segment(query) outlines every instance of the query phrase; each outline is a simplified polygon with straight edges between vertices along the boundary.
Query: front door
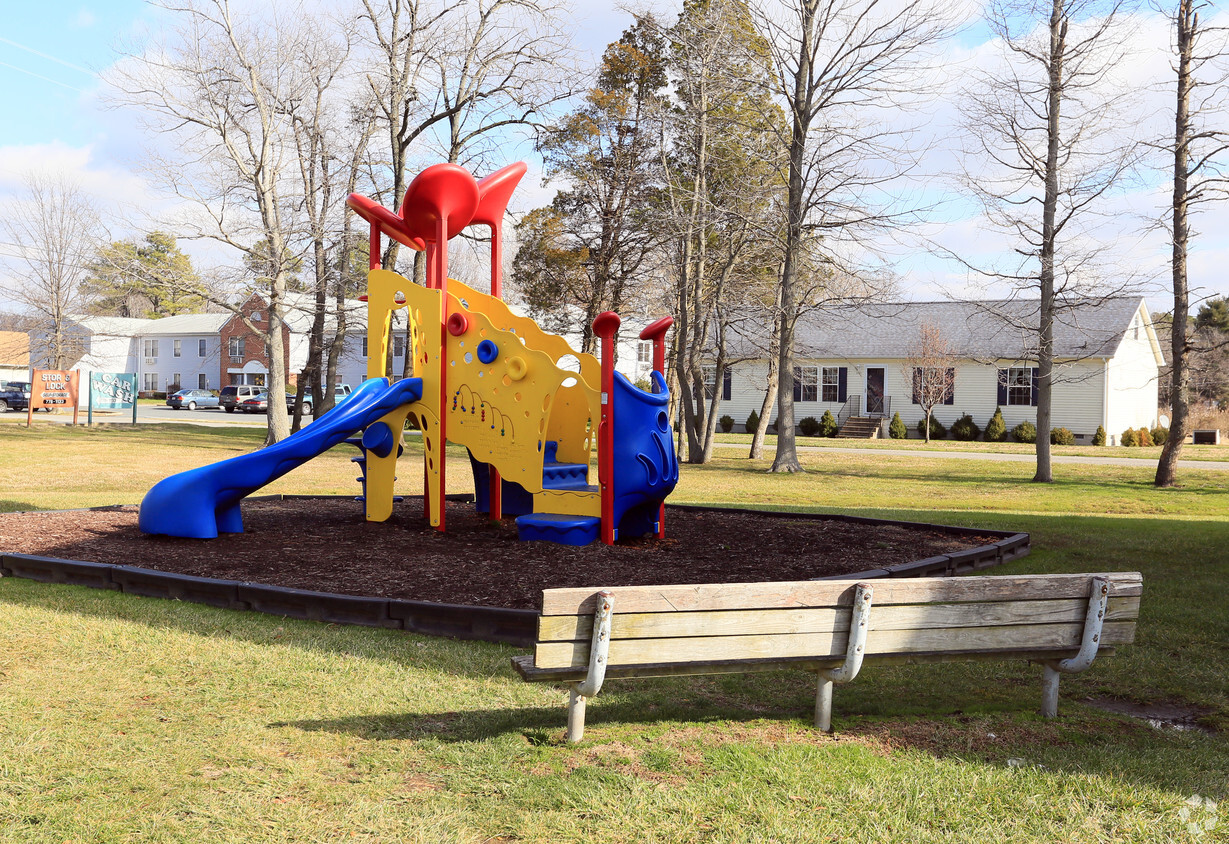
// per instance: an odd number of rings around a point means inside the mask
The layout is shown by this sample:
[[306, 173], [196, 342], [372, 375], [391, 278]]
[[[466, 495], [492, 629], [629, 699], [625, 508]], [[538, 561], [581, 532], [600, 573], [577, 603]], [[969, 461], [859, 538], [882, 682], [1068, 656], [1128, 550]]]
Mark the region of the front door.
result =
[[884, 409], [885, 371], [884, 367], [867, 367], [866, 372], [866, 405], [865, 412], [867, 416], [884, 415]]

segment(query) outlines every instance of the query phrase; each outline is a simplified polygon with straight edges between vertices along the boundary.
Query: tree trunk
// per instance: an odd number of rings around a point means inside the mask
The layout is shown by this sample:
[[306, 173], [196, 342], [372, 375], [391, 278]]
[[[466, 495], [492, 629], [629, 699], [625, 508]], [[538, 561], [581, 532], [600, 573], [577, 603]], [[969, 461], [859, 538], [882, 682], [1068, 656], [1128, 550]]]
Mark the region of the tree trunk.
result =
[[1190, 384], [1188, 327], [1189, 295], [1187, 272], [1187, 253], [1189, 233], [1187, 217], [1188, 182], [1189, 178], [1188, 148], [1190, 137], [1189, 98], [1192, 81], [1192, 55], [1198, 20], [1190, 0], [1180, 0], [1176, 17], [1178, 58], [1173, 174], [1172, 279], [1174, 302], [1171, 338], [1171, 424], [1158, 464], [1154, 484], [1159, 487], [1172, 487], [1176, 484], [1178, 462], [1185, 439], [1189, 432]]
[[777, 398], [778, 383], [777, 370], [777, 364], [774, 358], [770, 363], [768, 384], [760, 410], [760, 422], [753, 436], [748, 459], [762, 459], [764, 442], [772, 408]]
[[1067, 25], [1062, 0], [1053, 0], [1050, 29], [1049, 91], [1047, 101], [1047, 132], [1048, 138], [1041, 252], [1040, 284], [1037, 404], [1036, 471], [1033, 481], [1048, 483], [1053, 481], [1050, 439], [1049, 435], [1052, 418], [1053, 358], [1053, 330], [1055, 303], [1055, 258], [1056, 218], [1059, 189], [1060, 114], [1064, 80], [1063, 62]]

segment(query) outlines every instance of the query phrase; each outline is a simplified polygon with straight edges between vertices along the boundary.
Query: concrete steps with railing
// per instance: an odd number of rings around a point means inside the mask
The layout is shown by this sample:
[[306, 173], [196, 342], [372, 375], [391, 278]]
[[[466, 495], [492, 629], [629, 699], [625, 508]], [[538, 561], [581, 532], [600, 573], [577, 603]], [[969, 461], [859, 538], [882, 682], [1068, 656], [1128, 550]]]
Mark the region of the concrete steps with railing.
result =
[[852, 416], [847, 419], [838, 432], [837, 437], [842, 438], [872, 439], [879, 438], [883, 419], [878, 417], [870, 417]]

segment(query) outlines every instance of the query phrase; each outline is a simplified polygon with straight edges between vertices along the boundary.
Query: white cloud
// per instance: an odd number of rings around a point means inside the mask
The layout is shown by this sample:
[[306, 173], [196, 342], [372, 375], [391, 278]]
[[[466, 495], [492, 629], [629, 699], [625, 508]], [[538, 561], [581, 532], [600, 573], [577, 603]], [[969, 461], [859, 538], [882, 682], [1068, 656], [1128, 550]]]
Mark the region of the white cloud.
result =
[[73, 28], [80, 29], [87, 29], [93, 27], [97, 21], [95, 14], [88, 8], [82, 6], [71, 19], [70, 24]]

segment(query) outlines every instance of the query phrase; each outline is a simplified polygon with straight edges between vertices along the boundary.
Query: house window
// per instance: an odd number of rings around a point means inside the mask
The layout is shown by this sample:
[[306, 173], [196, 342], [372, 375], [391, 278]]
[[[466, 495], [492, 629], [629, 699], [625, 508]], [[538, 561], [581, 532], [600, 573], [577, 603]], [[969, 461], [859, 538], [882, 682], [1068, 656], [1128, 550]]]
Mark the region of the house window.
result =
[[177, 387], [177, 389], [182, 387], [182, 379], [180, 373], [175, 373], [172, 377], [171, 381], [168, 385], [168, 391], [171, 386]]
[[251, 322], [262, 322], [262, 312], [258, 311], [253, 311], [251, 317]]
[[173, 342], [173, 356], [178, 358], [182, 356], [182, 343], [181, 339], [174, 339]]
[[839, 385], [840, 367], [823, 367], [821, 373], [821, 400], [824, 402], [836, 402], [840, 401], [839, 394]]
[[[158, 357], [158, 339], [145, 339], [143, 344], [144, 346], [144, 356], [147, 358], [154, 358]], [[157, 389], [148, 387], [145, 389]]]
[[230, 372], [228, 375], [230, 385], [241, 385], [243, 382], [243, 373]]
[[361, 355], [365, 357], [369, 356], [368, 347], [368, 339], [365, 335], [361, 340]]
[[208, 381], [207, 377], [203, 372], [198, 375], [198, 389], [208, 389]]
[[954, 405], [955, 368], [949, 368], [939, 369], [914, 367], [912, 377], [912, 404], [923, 405], [923, 399], [932, 406], [937, 404]]
[[[704, 384], [705, 399], [711, 399], [715, 393], [717, 369], [716, 365], [703, 365], [702, 369]], [[732, 370], [727, 367], [724, 371], [722, 385], [722, 401], [730, 400], [732, 393]]]
[[394, 337], [394, 357], [403, 357], [404, 353], [405, 339], [403, 335], [398, 335]]
[[651, 341], [639, 341], [637, 349], [637, 360], [639, 364], [652, 366], [653, 361], [654, 343]]
[[156, 373], [148, 372], [143, 374], [143, 389], [146, 391], [156, 391], [158, 388], [158, 374]]
[[201, 358], [205, 358], [207, 355], [207, 340], [202, 338], [198, 340], [198, 356]]
[[1006, 404], [1010, 406], [1029, 406], [1033, 404], [1033, 390], [1032, 369], [1027, 367], [1014, 367], [1006, 370], [1007, 399]]
[[245, 345], [243, 337], [230, 337], [228, 344], [228, 353], [233, 358], [241, 358], [245, 355], [244, 347]]
[[815, 402], [819, 400], [819, 368], [815, 366], [794, 367], [795, 393], [795, 400], [805, 402]]

